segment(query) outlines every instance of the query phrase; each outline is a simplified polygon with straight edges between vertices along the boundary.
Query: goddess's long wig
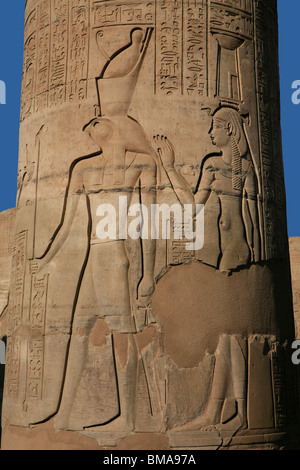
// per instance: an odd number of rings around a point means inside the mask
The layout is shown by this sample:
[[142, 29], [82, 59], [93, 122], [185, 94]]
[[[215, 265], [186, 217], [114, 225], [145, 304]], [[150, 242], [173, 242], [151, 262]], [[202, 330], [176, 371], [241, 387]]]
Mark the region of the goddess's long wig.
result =
[[232, 154], [232, 185], [234, 190], [241, 191], [243, 186], [242, 179], [242, 158], [249, 159], [249, 148], [243, 127], [243, 123], [242, 118], [237, 111], [231, 108], [222, 108], [217, 110], [213, 117], [215, 121], [221, 122], [224, 127], [228, 132], [231, 138]]

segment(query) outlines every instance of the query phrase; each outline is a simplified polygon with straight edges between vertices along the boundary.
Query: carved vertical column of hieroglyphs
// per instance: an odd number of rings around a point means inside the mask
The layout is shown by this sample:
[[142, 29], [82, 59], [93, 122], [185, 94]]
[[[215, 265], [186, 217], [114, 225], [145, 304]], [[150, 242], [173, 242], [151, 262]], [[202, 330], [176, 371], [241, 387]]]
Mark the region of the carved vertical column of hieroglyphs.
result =
[[157, 76], [156, 88], [157, 92], [169, 95], [187, 94], [191, 96], [195, 95], [204, 97], [207, 90], [207, 4], [206, 0], [189, 0], [185, 2], [179, 0], [172, 2], [157, 2], [156, 19], [157, 29], [156, 33], [157, 37], [156, 42], [156, 78]]
[[88, 56], [87, 54], [89, 37], [88, 32], [89, 17], [90, 13], [89, 6], [89, 0], [84, 0], [77, 2], [70, 0], [61, 1], [57, 0], [50, 3], [45, 0], [36, 5], [35, 9], [31, 11], [26, 19], [25, 30], [25, 53], [22, 100], [22, 118], [33, 112], [37, 112], [65, 101], [82, 100], [86, 97], [87, 87]]
[[[273, 51], [278, 51], [278, 37], [276, 1], [270, 2], [268, 10], [264, 4], [258, 0], [255, 4], [256, 32], [256, 66], [258, 106], [260, 129], [260, 148], [263, 172], [262, 176], [264, 191], [266, 258], [288, 258], [288, 241], [286, 225], [286, 208], [283, 169], [280, 123], [280, 106], [278, 57]], [[298, 422], [297, 402], [293, 386], [289, 382], [296, 383], [296, 370], [290, 370], [290, 359], [288, 351], [282, 351], [274, 346], [272, 353], [272, 362], [274, 386], [275, 418], [278, 427], [285, 427], [288, 423], [293, 424]]]
[[255, 5], [256, 59], [256, 74], [260, 137], [260, 151], [263, 168], [263, 175], [262, 173], [264, 192], [266, 251], [266, 257], [270, 258], [287, 252], [285, 214], [286, 209], [285, 202], [280, 125], [280, 116], [278, 62], [277, 55], [271, 52], [278, 49], [278, 33], [276, 25], [276, 6], [274, 1], [267, 10], [261, 2], [257, 1]]

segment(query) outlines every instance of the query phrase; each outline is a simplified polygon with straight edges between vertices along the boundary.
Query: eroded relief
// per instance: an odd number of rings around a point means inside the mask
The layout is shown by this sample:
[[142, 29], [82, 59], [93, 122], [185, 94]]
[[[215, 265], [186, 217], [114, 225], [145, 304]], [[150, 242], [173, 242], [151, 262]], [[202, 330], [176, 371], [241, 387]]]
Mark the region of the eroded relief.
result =
[[[133, 334], [145, 327], [150, 315], [145, 310], [149, 309], [154, 286], [155, 240], [144, 240], [141, 246], [141, 254], [143, 265], [143, 271], [132, 297], [128, 279], [130, 262], [124, 240], [120, 239], [121, 233], [116, 234], [116, 241], [102, 240], [97, 237], [97, 208], [103, 204], [112, 204], [116, 207], [120, 196], [130, 201], [135, 190], [139, 190], [142, 203], [147, 207], [155, 203], [156, 197], [157, 172], [156, 155], [148, 143], [142, 128], [137, 121], [127, 115], [139, 73], [151, 36], [152, 30], [133, 29], [130, 34], [131, 42], [117, 51], [107, 63], [96, 82], [98, 88], [100, 116], [94, 119], [84, 127], [99, 148], [99, 154], [84, 157], [77, 162], [72, 171], [65, 203], [65, 210], [62, 223], [41, 261], [33, 261], [32, 266], [35, 276], [34, 286], [36, 290], [32, 307], [32, 320], [36, 323], [31, 327], [36, 328], [43, 319], [45, 295], [41, 278], [45, 269], [62, 246], [69, 233], [77, 207], [79, 197], [85, 196], [89, 222], [87, 228], [89, 240], [89, 246], [78, 287], [79, 294], [75, 301], [71, 329], [71, 337], [67, 352], [66, 375], [64, 379], [62, 397], [55, 423], [56, 429], [74, 429], [74, 425], [69, 424], [73, 403], [82, 377], [88, 354], [88, 340], [97, 321], [104, 318], [103, 323], [110, 332], [110, 361], [114, 364], [115, 404], [113, 411], [108, 410], [98, 417], [94, 414], [93, 421], [80, 425], [76, 424], [75, 429], [92, 428], [99, 426], [98, 432], [115, 432], [123, 434], [134, 430], [134, 419], [137, 364], [137, 348]], [[91, 287], [86, 280], [92, 282], [96, 296], [97, 306], [91, 317], [81, 312], [80, 301]], [[118, 358], [118, 342], [127, 350], [127, 358]], [[118, 221], [119, 231], [123, 221]], [[102, 425], [112, 420], [112, 425]], [[140, 321], [144, 314], [144, 322]]]
[[[279, 441], [282, 428], [296, 423], [291, 403], [295, 400], [296, 377], [287, 362], [288, 345], [293, 335], [288, 299], [277, 307], [275, 283], [285, 258], [284, 222], [278, 222], [285, 208], [279, 139], [279, 103], [268, 105], [271, 92], [277, 89], [275, 59], [268, 59], [273, 46], [265, 31], [275, 30], [275, 3], [267, 6], [258, 0], [162, 0], [138, 1], [55, 0], [27, 2], [20, 153], [17, 204], [18, 213], [13, 254], [9, 315], [6, 387], [3, 417], [9, 425], [27, 428], [50, 422], [54, 429], [96, 439], [100, 446], [118, 446], [123, 439], [135, 433], [164, 436], [171, 448], [222, 448], [250, 443], [253, 434], [259, 443]], [[153, 208], [165, 205], [171, 210], [162, 220], [167, 238], [156, 227], [144, 237]], [[204, 225], [204, 244], [193, 244], [187, 234], [194, 233], [199, 219]], [[175, 206], [179, 212], [190, 206], [190, 219], [176, 217]], [[281, 310], [287, 315], [282, 323]]]

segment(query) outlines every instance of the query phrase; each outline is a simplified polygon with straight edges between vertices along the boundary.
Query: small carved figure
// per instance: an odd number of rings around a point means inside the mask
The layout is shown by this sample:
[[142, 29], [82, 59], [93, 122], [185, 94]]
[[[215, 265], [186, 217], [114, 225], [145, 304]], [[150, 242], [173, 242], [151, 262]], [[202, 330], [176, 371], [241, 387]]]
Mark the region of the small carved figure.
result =
[[214, 114], [211, 128], [209, 132], [214, 145], [220, 149], [220, 153], [205, 158], [195, 195], [191, 190], [185, 180], [175, 168], [175, 151], [170, 141], [165, 137], [155, 137], [156, 146], [171, 183], [181, 204], [193, 204], [194, 209], [198, 203], [206, 205], [213, 192], [217, 197], [219, 208], [219, 218], [213, 223], [218, 224], [220, 252], [218, 267], [221, 271], [229, 272], [241, 266], [247, 265], [251, 262], [259, 262], [261, 258], [260, 253], [261, 247], [259, 227], [258, 202], [258, 182], [240, 115], [233, 108], [221, 108]]

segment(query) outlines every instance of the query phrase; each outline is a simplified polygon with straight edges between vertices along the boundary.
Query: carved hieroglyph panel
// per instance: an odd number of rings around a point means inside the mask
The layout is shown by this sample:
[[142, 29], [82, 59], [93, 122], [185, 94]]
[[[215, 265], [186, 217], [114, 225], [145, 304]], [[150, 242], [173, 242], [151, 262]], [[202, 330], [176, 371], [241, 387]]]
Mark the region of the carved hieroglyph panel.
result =
[[[259, 1], [157, 0], [148, 1], [114, 2], [57, 0], [52, 2], [29, 2], [26, 12], [24, 68], [22, 102], [22, 119], [71, 103], [78, 116], [72, 118], [68, 131], [78, 142], [78, 151], [69, 149], [61, 170], [66, 171], [74, 159], [92, 151], [92, 146], [81, 135], [80, 131], [98, 109], [98, 94], [94, 81], [109, 58], [128, 41], [130, 31], [135, 28], [153, 28], [153, 35], [148, 51], [143, 75], [137, 88], [132, 106], [133, 116], [142, 124], [149, 141], [155, 133], [168, 135], [176, 150], [178, 167], [183, 171], [188, 164], [196, 167], [195, 175], [187, 179], [189, 184], [196, 185], [203, 159], [212, 151], [209, 135], [210, 120], [204, 111], [195, 113], [194, 104], [212, 114], [220, 106], [235, 106], [241, 115], [247, 116], [244, 125], [257, 177], [257, 188], [262, 260], [282, 256], [286, 250], [285, 219], [285, 204], [280, 143], [280, 133], [276, 132], [280, 121], [277, 90], [278, 84], [277, 57], [271, 52], [277, 49], [276, 22], [267, 20], [274, 15], [274, 4], [267, 7]], [[193, 129], [185, 129], [179, 119], [174, 119], [185, 103], [190, 103], [190, 117], [194, 123]], [[55, 137], [55, 123], [50, 123], [47, 129], [49, 136], [44, 135], [45, 146]], [[171, 116], [173, 135], [162, 125], [167, 116]], [[181, 137], [182, 131], [191, 145], [187, 156]], [[151, 122], [150, 109], [157, 109], [161, 109], [154, 119], [155, 125]], [[47, 170], [43, 162], [40, 177]], [[177, 110], [173, 119], [170, 109]], [[197, 145], [201, 133], [202, 146]], [[56, 218], [62, 207], [58, 205]], [[51, 191], [51, 187], [45, 186], [45, 191]]]
[[[0, 225], [1, 235], [0, 262], [0, 318], [7, 312], [6, 308], [8, 304], [9, 291], [10, 285], [11, 268], [12, 256], [12, 241], [14, 234], [15, 213], [15, 209], [11, 209], [0, 214]], [[2, 336], [5, 336], [2, 333], [2, 327], [1, 332]]]
[[296, 336], [299, 340], [300, 328], [299, 324], [300, 316], [300, 241], [299, 237], [295, 238], [290, 238], [289, 241], [290, 252], [291, 264], [292, 286], [293, 290], [293, 299], [295, 319], [296, 329]]

